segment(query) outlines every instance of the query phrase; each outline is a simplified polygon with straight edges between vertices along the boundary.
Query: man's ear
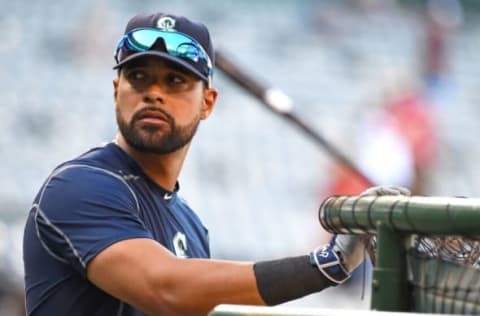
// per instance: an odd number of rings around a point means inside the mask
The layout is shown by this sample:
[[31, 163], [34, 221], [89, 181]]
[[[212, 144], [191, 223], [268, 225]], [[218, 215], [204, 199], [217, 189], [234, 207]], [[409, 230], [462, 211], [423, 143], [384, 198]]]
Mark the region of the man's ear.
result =
[[117, 98], [118, 90], [119, 79], [117, 78], [115, 79], [113, 79], [113, 80], [112, 84], [113, 82], [114, 94], [114, 100], [118, 99]]
[[215, 105], [218, 94], [217, 90], [213, 88], [208, 88], [204, 90], [204, 92], [203, 101], [201, 113], [201, 119], [203, 120], [207, 118], [211, 113], [212, 112]]

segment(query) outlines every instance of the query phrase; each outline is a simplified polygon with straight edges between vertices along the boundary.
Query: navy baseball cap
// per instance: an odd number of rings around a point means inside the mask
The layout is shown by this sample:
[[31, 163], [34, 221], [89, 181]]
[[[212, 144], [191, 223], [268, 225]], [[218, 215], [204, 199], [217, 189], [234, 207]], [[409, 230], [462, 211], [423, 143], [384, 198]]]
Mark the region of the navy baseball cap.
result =
[[210, 85], [213, 73], [214, 57], [215, 59], [213, 46], [208, 29], [204, 24], [192, 21], [185, 17], [171, 14], [161, 13], [153, 14], [140, 14], [133, 17], [128, 23], [125, 30], [124, 35], [117, 46], [115, 57], [116, 65], [112, 68], [117, 69], [129, 62], [145, 56], [155, 56], [172, 62], [191, 72]]

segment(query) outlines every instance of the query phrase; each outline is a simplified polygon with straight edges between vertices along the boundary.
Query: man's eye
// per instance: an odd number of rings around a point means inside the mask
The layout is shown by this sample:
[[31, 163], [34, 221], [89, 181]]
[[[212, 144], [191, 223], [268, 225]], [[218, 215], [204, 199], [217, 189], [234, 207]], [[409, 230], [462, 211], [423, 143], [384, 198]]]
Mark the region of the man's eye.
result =
[[185, 82], [186, 81], [182, 76], [175, 74], [171, 74], [167, 76], [167, 81], [171, 84], [181, 84]]
[[128, 80], [133, 81], [141, 81], [146, 80], [147, 76], [147, 75], [145, 72], [137, 70], [132, 70], [134, 71], [130, 71], [127, 75]]

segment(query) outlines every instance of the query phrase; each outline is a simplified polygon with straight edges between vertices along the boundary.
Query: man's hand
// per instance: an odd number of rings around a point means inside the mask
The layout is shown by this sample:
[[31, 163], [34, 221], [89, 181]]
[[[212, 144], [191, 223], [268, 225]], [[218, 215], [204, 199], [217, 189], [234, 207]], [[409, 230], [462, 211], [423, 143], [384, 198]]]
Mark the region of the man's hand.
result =
[[393, 195], [399, 195], [410, 196], [411, 194], [410, 190], [406, 188], [398, 186], [377, 186], [367, 189], [360, 194], [360, 196], [374, 196]]
[[[369, 235], [353, 235], [339, 234], [333, 236], [329, 243], [322, 247], [317, 248], [311, 253], [310, 260], [312, 264], [317, 266], [322, 273], [331, 281], [337, 284], [345, 282], [350, 276], [352, 271], [360, 265], [366, 257], [365, 252], [367, 245], [371, 243]], [[411, 194], [407, 188], [395, 186], [376, 186], [363, 191], [359, 196], [373, 196], [396, 195], [401, 195], [410, 196]]]
[[351, 273], [365, 258], [364, 249], [365, 251], [365, 237], [356, 235], [334, 235], [328, 244], [318, 248], [313, 251], [310, 256], [310, 261], [312, 265], [316, 265], [322, 274], [335, 284], [340, 284], [346, 281], [350, 277]]
[[[376, 186], [368, 189], [362, 192], [359, 196], [374, 196], [395, 195], [399, 195], [410, 196], [411, 194], [410, 190], [406, 188], [397, 186]], [[364, 240], [365, 247], [368, 254], [373, 265], [375, 265], [376, 259], [376, 254], [375, 250], [376, 246], [376, 235], [369, 235], [363, 236]]]

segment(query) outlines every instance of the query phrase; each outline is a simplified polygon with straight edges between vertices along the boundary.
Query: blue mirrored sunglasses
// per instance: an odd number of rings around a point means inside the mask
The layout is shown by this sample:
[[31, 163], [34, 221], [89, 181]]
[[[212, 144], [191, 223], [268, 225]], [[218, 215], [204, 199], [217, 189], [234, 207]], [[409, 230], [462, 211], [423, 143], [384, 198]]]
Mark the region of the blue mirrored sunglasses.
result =
[[164, 31], [152, 28], [140, 28], [135, 29], [124, 35], [118, 44], [115, 55], [115, 60], [117, 64], [129, 55], [135, 52], [141, 52], [148, 51], [154, 45], [158, 38], [162, 38], [166, 47], [166, 51], [169, 55], [185, 59], [210, 80], [212, 72], [212, 63], [208, 55], [200, 44], [194, 39], [185, 34], [173, 31]]

